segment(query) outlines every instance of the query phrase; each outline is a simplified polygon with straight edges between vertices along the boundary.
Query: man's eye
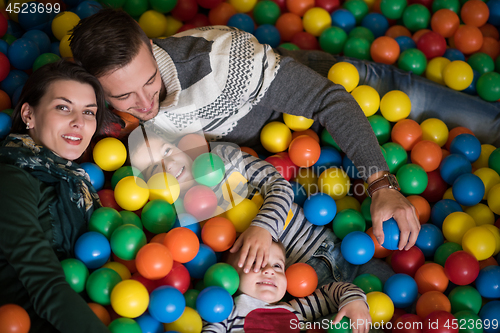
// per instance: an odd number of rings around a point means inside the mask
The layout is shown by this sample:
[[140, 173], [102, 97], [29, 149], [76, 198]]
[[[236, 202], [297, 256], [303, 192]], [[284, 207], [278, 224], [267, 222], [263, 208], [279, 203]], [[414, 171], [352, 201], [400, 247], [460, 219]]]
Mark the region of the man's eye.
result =
[[146, 85], [152, 85], [155, 81], [155, 79], [156, 77], [152, 78], [151, 80], [146, 83]]
[[131, 95], [126, 94], [128, 95], [125, 95], [121, 97], [117, 98], [117, 100], [125, 100]]

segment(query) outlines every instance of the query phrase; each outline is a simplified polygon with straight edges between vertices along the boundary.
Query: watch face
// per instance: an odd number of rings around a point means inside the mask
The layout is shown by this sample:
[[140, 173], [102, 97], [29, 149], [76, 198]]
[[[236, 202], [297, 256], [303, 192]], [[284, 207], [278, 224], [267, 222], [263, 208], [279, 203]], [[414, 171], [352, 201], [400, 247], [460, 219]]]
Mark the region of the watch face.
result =
[[388, 178], [390, 185], [398, 189], [399, 189], [399, 185], [397, 179], [395, 175], [390, 174], [389, 176], [388, 174]]

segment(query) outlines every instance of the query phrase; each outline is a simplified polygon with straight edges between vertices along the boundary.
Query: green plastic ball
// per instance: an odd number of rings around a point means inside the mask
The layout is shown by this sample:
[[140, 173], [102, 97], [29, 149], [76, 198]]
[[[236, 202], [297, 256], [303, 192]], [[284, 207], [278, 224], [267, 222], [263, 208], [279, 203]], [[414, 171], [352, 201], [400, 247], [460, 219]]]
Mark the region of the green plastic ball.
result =
[[369, 29], [365, 27], [361, 26], [357, 27], [356, 27], [350, 31], [348, 37], [351, 38], [361, 38], [366, 40], [371, 44], [375, 39], [373, 32]]
[[[328, 328], [327, 333], [352, 333], [350, 318], [344, 316], [336, 325], [328, 325]], [[335, 319], [336, 315], [334, 315], [330, 320], [330, 324]]]
[[397, 63], [399, 68], [409, 72], [412, 72], [417, 75], [422, 75], [425, 71], [427, 65], [427, 61], [426, 57], [423, 52], [418, 49], [414, 48], [410, 48], [401, 53]]
[[453, 242], [448, 242], [441, 244], [436, 250], [434, 254], [434, 262], [444, 267], [445, 263], [447, 259], [452, 253], [463, 250], [461, 245]]
[[163, 13], [167, 13], [173, 10], [177, 4], [177, 0], [150, 0], [150, 4], [153, 9], [158, 12]]
[[492, 102], [497, 101], [500, 97], [500, 74], [496, 72], [490, 72], [481, 75], [477, 81], [476, 86], [477, 91], [479, 96], [483, 99], [487, 101]]
[[65, 274], [66, 280], [70, 286], [75, 292], [80, 293], [85, 290], [86, 282], [89, 276], [89, 271], [85, 264], [79, 260], [74, 258], [70, 258], [61, 261], [61, 265]]
[[333, 230], [336, 236], [342, 239], [348, 234], [353, 231], [359, 231], [364, 232], [366, 229], [366, 224], [362, 214], [354, 209], [346, 209], [337, 213], [332, 223], [333, 225]]
[[5, 41], [10, 45], [16, 40], [16, 37], [12, 36], [14, 35], [9, 34], [5, 34], [1, 39]]
[[108, 329], [109, 329], [111, 333], [142, 333], [142, 330], [140, 326], [135, 320], [128, 318], [119, 318], [114, 320], [109, 324]]
[[200, 290], [194, 289], [188, 289], [184, 294], [185, 301], [186, 303], [186, 307], [188, 307], [192, 308], [196, 310], [196, 300], [200, 292]]
[[382, 145], [382, 147], [385, 151], [385, 159], [388, 165], [390, 173], [395, 174], [401, 167], [407, 163], [408, 155], [404, 148], [400, 144], [389, 142]]
[[221, 182], [224, 178], [225, 174], [225, 167], [224, 163], [220, 157], [214, 154], [210, 153], [203, 153], [197, 157], [194, 161], [192, 165], [192, 173], [194, 178], [199, 184], [204, 185], [210, 187], [215, 186]]
[[347, 10], [352, 13], [356, 20], [356, 24], [359, 25], [364, 17], [369, 13], [369, 9], [368, 5], [365, 1], [361, 0], [349, 0], [344, 3], [343, 8]]
[[138, 16], [140, 16], [149, 9], [149, 2], [146, 0], [126, 0], [124, 6], [123, 5], [123, 10], [133, 17]]
[[166, 201], [161, 199], [157, 199], [149, 202], [145, 205], [143, 209], [141, 214], [141, 218], [144, 228], [153, 233], [156, 234], [167, 232], [172, 228], [175, 222], [176, 215], [174, 207]]
[[363, 201], [361, 205], [361, 214], [362, 214], [368, 229], [372, 224], [372, 220], [370, 208], [371, 208], [371, 201], [372, 201], [371, 197], [366, 197]]
[[127, 224], [131, 224], [136, 226], [141, 229], [143, 228], [143, 225], [139, 216], [133, 212], [124, 210], [120, 212], [121, 217], [122, 215], [123, 225]]
[[205, 287], [204, 280], [199, 280], [195, 285], [195, 289], [201, 292]]
[[405, 9], [407, 5], [407, 1], [405, 0], [382, 0], [380, 4], [380, 9], [382, 13], [386, 18], [396, 20], [401, 18]]
[[420, 4], [413, 4], [406, 7], [403, 12], [402, 18], [404, 26], [413, 32], [423, 29], [426, 29], [429, 25], [431, 15], [428, 9], [424, 5]]
[[133, 176], [141, 178], [143, 180], [145, 180], [144, 177], [140, 171], [140, 170], [134, 167], [130, 166], [123, 166], [116, 170], [113, 174], [111, 178], [111, 186], [114, 191], [115, 187], [120, 180], [124, 178], [129, 176]]
[[205, 287], [218, 286], [224, 288], [232, 296], [238, 289], [240, 281], [239, 276], [236, 270], [230, 265], [226, 263], [217, 263], [208, 268], [204, 276], [204, 281]]
[[483, 322], [480, 317], [476, 314], [469, 311], [460, 311], [454, 314], [455, 318], [457, 319], [457, 323], [459, 328], [459, 333], [483, 333], [483, 326], [478, 324]]
[[500, 56], [498, 56], [495, 60], [495, 72], [500, 73]]
[[116, 256], [123, 260], [133, 260], [136, 256], [139, 249], [143, 247], [147, 242], [144, 232], [135, 225], [127, 224], [128, 225], [123, 225], [117, 228], [113, 233], [110, 240], [111, 249]]
[[499, 175], [500, 173], [500, 148], [496, 148], [490, 155], [488, 161], [488, 167], [492, 169], [498, 173]]
[[35, 71], [46, 64], [53, 63], [61, 59], [58, 55], [51, 53], [45, 53], [40, 55], [35, 59], [35, 60], [33, 64], [33, 71]]
[[353, 280], [353, 284], [357, 286], [362, 289], [365, 294], [376, 291], [381, 292], [383, 291], [383, 285], [381, 281], [378, 277], [374, 275], [369, 273], [365, 273], [360, 275]]
[[356, 58], [362, 60], [371, 60], [370, 49], [370, 43], [366, 39], [360, 38], [348, 38], [344, 46], [343, 52], [345, 56], [350, 57]]
[[103, 306], [110, 305], [110, 297], [112, 289], [122, 280], [119, 274], [115, 270], [108, 268], [99, 268], [90, 274], [87, 280], [86, 285], [86, 290], [87, 294], [93, 302], [103, 305]]
[[472, 69], [478, 71], [480, 75], [481, 74], [482, 74], [494, 71], [495, 67], [495, 63], [491, 57], [485, 53], [479, 52], [474, 54], [473, 54], [467, 59], [467, 63], [471, 66]]
[[426, 188], [428, 184], [428, 178], [427, 174], [424, 169], [420, 166], [415, 164], [406, 164], [401, 167], [397, 172], [396, 176], [399, 184], [401, 188], [401, 192], [406, 195], [418, 195], [422, 193]]
[[274, 25], [279, 17], [281, 13], [279, 6], [275, 2], [268, 0], [259, 1], [255, 6], [253, 10], [253, 17], [257, 25], [261, 25], [266, 24]]
[[12, 109], [5, 109], [0, 112], [4, 113], [8, 114], [6, 115], [12, 116], [12, 114], [14, 110]]
[[338, 54], [342, 52], [345, 43], [347, 39], [347, 35], [344, 30], [335, 26], [333, 26], [328, 28], [323, 31], [319, 38], [319, 43], [322, 50], [329, 53], [334, 54]]
[[282, 43], [284, 44], [280, 44], [279, 47], [289, 50], [293, 51], [294, 50], [300, 50], [300, 48], [296, 45], [292, 43]]
[[324, 128], [321, 133], [320, 139], [323, 146], [324, 145], [333, 147], [336, 149], [340, 152], [341, 150], [337, 143], [334, 140], [326, 128]]
[[470, 286], [457, 286], [450, 292], [448, 297], [450, 301], [452, 313], [463, 311], [469, 311], [475, 314], [478, 314], [482, 305], [482, 298], [479, 292], [474, 287]]
[[441, 9], [448, 9], [454, 11], [455, 13], [459, 15], [459, 10], [460, 12], [461, 5], [459, 0], [434, 0], [432, 4], [432, 12], [434, 13]]
[[389, 141], [389, 140], [391, 136], [391, 125], [389, 121], [382, 116], [380, 115], [373, 115], [367, 118], [375, 134], [380, 145], [382, 145]]
[[121, 215], [116, 209], [109, 207], [100, 207], [93, 212], [90, 218], [88, 225], [88, 230], [98, 232], [104, 235], [109, 240], [112, 234], [117, 228], [123, 224], [123, 220]]

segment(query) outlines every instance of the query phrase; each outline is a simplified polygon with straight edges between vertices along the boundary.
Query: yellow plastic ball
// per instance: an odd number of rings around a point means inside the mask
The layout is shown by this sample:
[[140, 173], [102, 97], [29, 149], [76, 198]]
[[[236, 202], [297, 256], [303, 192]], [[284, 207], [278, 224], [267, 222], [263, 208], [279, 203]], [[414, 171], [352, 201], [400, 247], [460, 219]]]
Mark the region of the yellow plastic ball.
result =
[[21, 9], [24, 3], [30, 2], [32, 0], [11, 0], [7, 2], [10, 9], [7, 13], [10, 20], [14, 21], [18, 23], [19, 23], [18, 19], [19, 11], [15, 10], [15, 8], [17, 8]]
[[255, 6], [257, 2], [257, 0], [229, 0], [229, 3], [235, 8], [238, 13], [246, 13], [252, 11]]
[[327, 28], [331, 27], [332, 20], [330, 14], [324, 9], [320, 7], [315, 7], [306, 11], [303, 17], [303, 24], [304, 30], [314, 36], [319, 37], [323, 32]]
[[492, 169], [487, 167], [482, 167], [484, 168], [477, 169], [473, 174], [479, 177], [482, 181], [485, 187], [485, 193], [483, 199], [486, 199], [489, 192], [495, 185], [500, 184], [500, 176], [497, 172]]
[[302, 116], [298, 116], [287, 114], [283, 114], [283, 118], [285, 123], [291, 130], [296, 131], [302, 131], [306, 130], [310, 128], [314, 122], [314, 120]]
[[487, 202], [489, 207], [495, 214], [500, 215], [500, 184], [497, 184], [490, 189], [487, 196]]
[[260, 135], [260, 139], [263, 146], [267, 151], [274, 153], [285, 151], [289, 146], [292, 139], [292, 135], [290, 129], [285, 124], [280, 122], [275, 121], [265, 125], [261, 131]]
[[378, 111], [380, 104], [380, 96], [376, 90], [372, 87], [367, 85], [361, 85], [352, 90], [351, 94], [358, 103], [367, 118], [368, 117], [374, 115]]
[[113, 270], [119, 274], [122, 280], [122, 281], [127, 280], [131, 278], [131, 273], [129, 269], [123, 264], [119, 262], [108, 262], [101, 267], [105, 268], [109, 268]]
[[443, 57], [435, 57], [428, 62], [425, 72], [425, 76], [426, 78], [442, 85], [446, 85], [443, 77], [443, 71], [446, 66], [452, 61], [448, 59]]
[[425, 120], [420, 124], [422, 131], [422, 140], [426, 140], [433, 141], [441, 147], [443, 147], [448, 140], [449, 132], [447, 125], [439, 119], [435, 118], [430, 118]]
[[130, 318], [135, 318], [141, 315], [146, 311], [149, 304], [149, 294], [145, 286], [138, 281], [130, 279], [129, 280], [121, 281], [112, 289], [110, 299], [113, 310], [120, 316]]
[[443, 235], [448, 241], [456, 243], [462, 245], [462, 239], [465, 233], [472, 228], [476, 227], [476, 223], [473, 217], [464, 212], [453, 212], [446, 217], [443, 222], [442, 229]]
[[487, 258], [491, 257], [496, 249], [496, 242], [494, 234], [485, 226], [479, 226], [470, 229], [465, 233], [462, 240], [462, 244], [463, 250], [475, 256], [478, 261], [487, 259]]
[[328, 75], [328, 79], [335, 83], [343, 86], [347, 92], [351, 92], [359, 83], [359, 73], [356, 67], [350, 63], [346, 62], [338, 62], [329, 69]]
[[401, 91], [397, 90], [393, 90], [386, 93], [382, 98], [380, 102], [380, 110], [384, 118], [391, 122], [396, 122], [400, 120], [404, 119], [408, 117], [411, 111], [411, 101], [407, 94]]
[[138, 22], [143, 31], [145, 32], [148, 38], [155, 38], [159, 37], [163, 35], [167, 29], [168, 24], [167, 19], [163, 14], [153, 10], [148, 10], [141, 15]]
[[346, 209], [353, 209], [359, 212], [361, 212], [361, 205], [358, 200], [351, 196], [345, 196], [342, 198], [337, 200], [336, 203], [337, 208], [337, 212], [339, 212]]
[[467, 207], [463, 211], [468, 214], [473, 218], [476, 223], [477, 226], [486, 225], [493, 225], [495, 222], [495, 217], [493, 213], [489, 207], [486, 204], [480, 203], [477, 204], [473, 206]]
[[177, 33], [178, 30], [182, 27], [183, 23], [180, 21], [174, 18], [173, 16], [169, 15], [170, 16], [166, 16], [167, 23], [167, 27], [164, 33], [165, 38], [166, 37], [169, 37]]
[[292, 180], [298, 183], [303, 186], [307, 194], [307, 196], [311, 196], [310, 195], [318, 192], [318, 176], [314, 173], [312, 169], [308, 168], [300, 168], [297, 173], [295, 177], [294, 176]]
[[189, 307], [186, 307], [183, 313], [180, 318], [175, 321], [171, 323], [165, 323], [164, 327], [166, 331], [176, 331], [180, 333], [201, 333], [203, 325], [202, 320], [197, 311]]
[[70, 31], [79, 23], [80, 19], [77, 14], [68, 11], [64, 11], [56, 15], [52, 22], [51, 28], [54, 36], [59, 40], [60, 40], [66, 35], [70, 34]]
[[364, 0], [364, 1], [368, 6], [370, 13], [371, 11], [371, 10], [376, 1], [377, 0]]
[[114, 194], [115, 199], [118, 205], [122, 208], [129, 211], [135, 211], [143, 207], [147, 202], [149, 198], [149, 189], [145, 181], [140, 178], [132, 176], [127, 176], [120, 180], [115, 187]]
[[172, 205], [178, 198], [180, 194], [180, 186], [176, 178], [172, 175], [168, 173], [161, 172], [153, 175], [148, 181], [147, 185], [149, 189], [149, 200], [161, 199], [166, 201]]
[[394, 313], [394, 305], [392, 301], [389, 296], [381, 292], [375, 291], [367, 294], [366, 296], [369, 307], [369, 312], [373, 323], [381, 323], [382, 321], [386, 323], [391, 320]]
[[451, 200], [456, 201], [453, 195], [452, 191], [452, 187], [451, 187], [447, 189], [443, 195], [443, 198], [441, 199], [447, 199]]
[[127, 156], [127, 152], [124, 144], [120, 140], [111, 137], [107, 137], [98, 141], [93, 150], [93, 155], [94, 161], [102, 170], [107, 171], [114, 171], [118, 169], [125, 163]]
[[496, 245], [495, 250], [493, 254], [494, 256], [500, 253], [500, 232], [499, 228], [494, 225], [489, 224], [485, 224], [481, 226], [487, 229], [494, 235], [495, 239], [495, 243]]
[[61, 57], [66, 58], [72, 58], [73, 56], [70, 46], [69, 37], [70, 39], [71, 35], [64, 35], [60, 41], [59, 48], [59, 50]]
[[484, 168], [489, 166], [488, 164], [488, 160], [491, 154], [496, 148], [495, 146], [488, 144], [482, 144], [481, 147], [481, 151], [480, 156], [472, 165], [473, 168], [476, 169]]
[[349, 190], [350, 186], [350, 179], [346, 172], [339, 168], [333, 167], [335, 168], [330, 168], [321, 173], [318, 179], [318, 185], [320, 192], [330, 195], [334, 200], [338, 200], [346, 196]]
[[241, 233], [247, 229], [252, 221], [258, 213], [259, 211], [255, 203], [245, 197], [239, 204], [227, 211], [226, 210], [225, 216], [232, 222], [235, 227], [236, 231]]
[[459, 91], [466, 89], [472, 83], [474, 74], [472, 69], [470, 65], [464, 61], [456, 60], [449, 63], [443, 70], [443, 76], [445, 84], [450, 88]]

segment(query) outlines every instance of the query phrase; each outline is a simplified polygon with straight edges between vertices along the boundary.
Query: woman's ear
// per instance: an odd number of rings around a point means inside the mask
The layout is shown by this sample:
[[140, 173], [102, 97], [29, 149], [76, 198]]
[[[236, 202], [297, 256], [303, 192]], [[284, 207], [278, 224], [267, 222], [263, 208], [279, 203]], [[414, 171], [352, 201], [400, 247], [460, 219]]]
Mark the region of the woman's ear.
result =
[[29, 104], [28, 103], [24, 103], [21, 108], [21, 117], [24, 123], [27, 124], [27, 128], [33, 128], [35, 124], [34, 118], [33, 111]]

